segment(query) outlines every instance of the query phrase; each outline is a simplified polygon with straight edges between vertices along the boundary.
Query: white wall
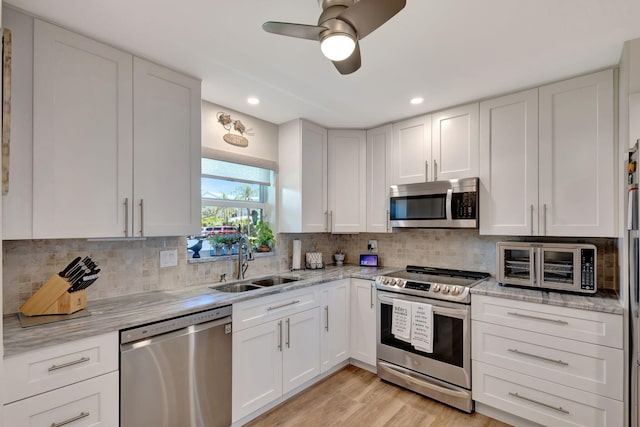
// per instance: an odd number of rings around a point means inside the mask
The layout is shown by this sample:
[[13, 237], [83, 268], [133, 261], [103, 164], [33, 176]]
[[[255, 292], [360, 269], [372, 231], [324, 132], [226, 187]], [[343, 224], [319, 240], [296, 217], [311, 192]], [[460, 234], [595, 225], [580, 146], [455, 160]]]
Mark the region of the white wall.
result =
[[[203, 100], [202, 105], [202, 145], [206, 147], [277, 162], [278, 158], [278, 126], [273, 124], [239, 112]], [[232, 120], [240, 120], [245, 126], [247, 130], [252, 129], [253, 136], [245, 135], [249, 142], [247, 147], [240, 147], [229, 144], [222, 139], [227, 132], [222, 125], [218, 123], [216, 116], [219, 112], [223, 112], [231, 115]]]

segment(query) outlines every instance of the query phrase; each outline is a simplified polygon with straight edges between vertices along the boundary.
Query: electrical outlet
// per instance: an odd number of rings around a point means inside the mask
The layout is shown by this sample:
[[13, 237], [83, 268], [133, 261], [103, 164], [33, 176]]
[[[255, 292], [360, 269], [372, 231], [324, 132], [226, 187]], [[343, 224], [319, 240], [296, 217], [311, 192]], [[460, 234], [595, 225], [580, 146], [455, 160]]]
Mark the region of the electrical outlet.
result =
[[177, 249], [172, 249], [174, 250], [170, 250], [160, 251], [160, 266], [161, 268], [168, 267], [172, 267], [177, 266]]
[[369, 252], [377, 252], [378, 248], [378, 244], [377, 240], [369, 240], [368, 244], [368, 248]]

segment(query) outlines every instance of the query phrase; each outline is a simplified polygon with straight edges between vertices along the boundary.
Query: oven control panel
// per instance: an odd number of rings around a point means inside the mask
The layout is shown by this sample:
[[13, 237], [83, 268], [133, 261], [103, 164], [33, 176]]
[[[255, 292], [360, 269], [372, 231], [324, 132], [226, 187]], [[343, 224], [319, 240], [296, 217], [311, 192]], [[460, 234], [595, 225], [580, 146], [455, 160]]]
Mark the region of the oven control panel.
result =
[[436, 283], [417, 282], [404, 279], [384, 276], [379, 276], [374, 280], [378, 289], [409, 294], [413, 295], [452, 301], [465, 302], [469, 299], [469, 288], [464, 286], [451, 285]]

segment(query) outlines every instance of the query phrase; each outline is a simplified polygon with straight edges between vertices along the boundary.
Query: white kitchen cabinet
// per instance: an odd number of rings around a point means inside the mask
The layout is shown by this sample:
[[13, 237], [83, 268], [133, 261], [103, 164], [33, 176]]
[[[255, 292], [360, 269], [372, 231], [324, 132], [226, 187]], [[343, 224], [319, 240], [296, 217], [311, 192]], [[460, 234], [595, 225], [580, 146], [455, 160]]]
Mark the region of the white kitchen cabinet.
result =
[[535, 89], [487, 101], [481, 103], [481, 140], [480, 175], [481, 193], [480, 234], [504, 235], [616, 237], [615, 168], [613, 69], [552, 84]]
[[477, 177], [479, 172], [479, 141], [478, 137], [479, 127], [479, 103], [472, 103], [432, 114], [432, 158], [433, 162], [432, 177], [433, 181], [465, 178], [470, 177]]
[[624, 412], [624, 384], [623, 315], [618, 315], [472, 294], [472, 381], [473, 399], [477, 402], [543, 425], [556, 426], [623, 426]]
[[558, 236], [592, 236], [617, 237], [614, 145], [614, 70], [606, 70], [600, 72], [544, 86], [539, 89], [540, 126], [539, 135], [539, 201], [541, 208], [541, 230], [543, 235]]
[[324, 232], [329, 231], [328, 227], [327, 150], [327, 130], [310, 122], [299, 119], [279, 125], [279, 150], [278, 154], [279, 176], [279, 195], [278, 199], [279, 207], [279, 232]]
[[366, 201], [366, 132], [362, 130], [328, 130], [328, 181], [329, 231], [333, 233], [357, 233], [366, 231]]
[[480, 104], [480, 234], [507, 235], [538, 235], [538, 88], [485, 101]]
[[234, 328], [233, 334], [232, 393], [232, 420], [236, 422], [320, 374], [320, 331], [319, 294], [317, 289], [305, 288], [298, 290], [246, 301], [234, 304], [233, 316]]
[[376, 366], [376, 298], [375, 285], [374, 281], [359, 279], [351, 279], [352, 283], [351, 292], [351, 357], [372, 367]]
[[132, 55], [42, 21], [36, 19], [34, 23], [33, 113], [33, 238], [98, 237], [124, 236], [126, 225], [125, 200], [130, 197], [133, 186], [132, 156], [133, 134]]
[[393, 137], [392, 148], [392, 185], [406, 184], [420, 182], [425, 182], [431, 180], [433, 171], [430, 167], [432, 159], [431, 154], [431, 115], [425, 115], [395, 123], [392, 126]]
[[33, 126], [33, 238], [111, 237], [158, 236], [198, 234], [200, 225], [200, 85], [199, 81], [140, 59], [85, 37], [36, 19], [34, 23]]
[[392, 136], [393, 128], [390, 124], [369, 130], [367, 130], [366, 163], [366, 197], [367, 201], [366, 218], [366, 232], [385, 233], [391, 232], [391, 228], [389, 222], [389, 187], [392, 181], [391, 177], [392, 171]]
[[201, 125], [201, 98], [200, 81], [138, 58], [134, 58], [133, 78], [134, 90], [134, 146], [133, 157], [134, 185], [132, 203], [132, 236], [168, 236], [192, 235], [200, 233], [201, 211], [200, 205]]
[[350, 303], [351, 283], [350, 279], [343, 279], [338, 281], [328, 283], [323, 285], [320, 295], [321, 320], [320, 325], [320, 370], [322, 374], [350, 357]]

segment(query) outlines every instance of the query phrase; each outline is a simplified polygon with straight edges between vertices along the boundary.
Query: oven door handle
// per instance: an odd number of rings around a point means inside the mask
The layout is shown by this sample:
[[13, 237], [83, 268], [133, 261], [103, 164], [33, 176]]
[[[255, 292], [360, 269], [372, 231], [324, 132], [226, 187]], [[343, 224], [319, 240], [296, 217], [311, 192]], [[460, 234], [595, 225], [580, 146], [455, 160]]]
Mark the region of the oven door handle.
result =
[[[462, 309], [447, 308], [434, 304], [424, 303], [432, 306], [433, 313], [438, 314], [445, 315], [450, 317], [465, 318], [468, 316], [468, 312], [466, 308]], [[387, 297], [382, 295], [378, 292], [378, 300], [383, 303], [393, 305], [393, 300], [395, 299], [407, 301], [412, 302], [419, 302], [412, 299], [394, 298]]]

